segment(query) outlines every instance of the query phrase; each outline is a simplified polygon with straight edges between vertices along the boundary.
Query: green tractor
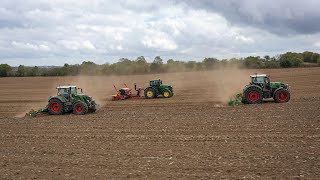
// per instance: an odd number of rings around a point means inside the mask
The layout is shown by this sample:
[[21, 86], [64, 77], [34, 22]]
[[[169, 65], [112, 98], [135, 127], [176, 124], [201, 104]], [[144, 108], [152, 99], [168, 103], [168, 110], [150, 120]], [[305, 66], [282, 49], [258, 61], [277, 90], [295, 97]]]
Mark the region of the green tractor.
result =
[[146, 88], [145, 87], [144, 94], [145, 98], [149, 99], [159, 97], [157, 96], [161, 95], [166, 98], [169, 98], [173, 96], [174, 94], [173, 89], [171, 85], [166, 85], [162, 84], [162, 80], [158, 79], [160, 80], [151, 80], [150, 82], [150, 86]]
[[57, 91], [57, 96], [51, 97], [50, 97], [48, 101], [49, 103], [47, 107], [48, 109], [49, 114], [54, 115], [60, 115], [68, 112], [72, 112], [77, 115], [83, 115], [89, 112], [95, 112], [98, 107], [98, 106], [91, 96], [90, 96], [83, 94], [82, 88], [78, 88], [75, 86], [59, 86], [58, 88], [57, 86], [58, 93]]
[[290, 93], [288, 84], [286, 84], [279, 82], [270, 82], [270, 76], [265, 74], [254, 74], [256, 75], [251, 75], [251, 80], [250, 84], [245, 86], [243, 91], [242, 98], [242, 103], [247, 104], [251, 104], [262, 103], [263, 99], [273, 98], [277, 103], [281, 103], [288, 102], [290, 99]]

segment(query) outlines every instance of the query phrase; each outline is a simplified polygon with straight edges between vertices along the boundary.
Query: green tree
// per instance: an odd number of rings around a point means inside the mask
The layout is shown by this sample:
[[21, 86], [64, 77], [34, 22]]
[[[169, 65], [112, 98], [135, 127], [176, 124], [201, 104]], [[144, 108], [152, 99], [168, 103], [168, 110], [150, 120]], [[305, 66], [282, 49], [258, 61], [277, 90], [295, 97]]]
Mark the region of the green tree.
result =
[[262, 61], [259, 56], [256, 57], [250, 56], [244, 59], [244, 65], [246, 68], [255, 69], [264, 68], [264, 65]]
[[284, 68], [295, 67], [300, 67], [302, 65], [303, 61], [303, 55], [298, 53], [287, 52], [287, 53], [280, 55], [280, 66]]
[[38, 76], [39, 72], [39, 68], [36, 66], [32, 68], [31, 69], [28, 73], [29, 73], [28, 76]]
[[99, 70], [98, 68], [98, 64], [97, 66], [94, 62], [88, 61], [83, 61], [81, 65], [80, 66], [80, 73], [84, 74], [85, 75], [97, 75]]
[[313, 52], [306, 51], [302, 53], [303, 61], [306, 62], [312, 63], [312, 60]]
[[6, 77], [10, 74], [9, 73], [12, 69], [10, 65], [6, 64], [0, 64], [0, 77]]
[[272, 68], [272, 69], [276, 68], [280, 68], [280, 64], [279, 61], [273, 60], [269, 61], [268, 60], [265, 64], [265, 67], [268, 68]]
[[185, 65], [186, 70], [191, 71], [195, 69], [197, 65], [198, 64], [194, 61], [188, 61]]
[[16, 72], [16, 76], [20, 77], [24, 77], [27, 76], [28, 72], [28, 70], [24, 65], [20, 65], [17, 70]]
[[174, 64], [174, 60], [173, 59], [169, 59], [167, 62], [167, 64]]
[[153, 72], [157, 73], [162, 72], [163, 72], [163, 67], [162, 69], [163, 63], [163, 61], [160, 56], [156, 56], [150, 66], [150, 71]]
[[135, 69], [134, 73], [137, 74], [143, 74], [148, 72], [149, 70], [149, 66], [145, 58], [143, 57], [145, 56], [140, 56], [139, 58], [138, 56], [135, 62]]
[[312, 63], [318, 63], [318, 59], [320, 58], [320, 54], [316, 53], [313, 53], [312, 57], [311, 58]]
[[203, 61], [203, 63], [206, 69], [208, 70], [212, 70], [217, 63], [219, 62], [218, 59], [214, 58], [205, 58]]

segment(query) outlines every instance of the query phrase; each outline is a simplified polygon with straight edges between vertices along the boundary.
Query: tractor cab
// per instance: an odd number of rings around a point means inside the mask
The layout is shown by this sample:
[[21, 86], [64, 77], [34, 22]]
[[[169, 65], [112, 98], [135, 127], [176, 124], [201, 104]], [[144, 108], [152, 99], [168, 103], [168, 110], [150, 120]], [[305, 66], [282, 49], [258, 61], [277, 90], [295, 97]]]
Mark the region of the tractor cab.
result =
[[158, 79], [159, 80], [151, 80], [150, 82], [150, 86], [153, 87], [160, 87], [158, 86], [162, 85], [162, 80]]
[[76, 86], [58, 86], [57, 89], [58, 90], [57, 94], [58, 96], [62, 96], [68, 100], [69, 101], [70, 101], [70, 97], [74, 97], [73, 96], [78, 94], [78, 89], [79, 89], [81, 93], [83, 93], [82, 88], [77, 88]]
[[251, 77], [251, 83], [249, 84], [254, 85], [258, 85], [263, 88], [266, 89], [270, 89], [270, 76], [265, 74], [257, 74], [249, 76]]

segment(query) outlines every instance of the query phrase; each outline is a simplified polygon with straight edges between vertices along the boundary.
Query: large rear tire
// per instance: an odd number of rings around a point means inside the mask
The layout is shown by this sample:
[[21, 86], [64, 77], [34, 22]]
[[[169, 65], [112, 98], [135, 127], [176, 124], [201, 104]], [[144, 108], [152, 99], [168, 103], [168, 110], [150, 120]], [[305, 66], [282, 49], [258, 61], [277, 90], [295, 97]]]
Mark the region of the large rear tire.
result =
[[73, 109], [73, 113], [77, 115], [83, 115], [87, 113], [88, 112], [88, 108], [87, 104], [83, 103], [85, 102], [79, 101], [75, 103], [74, 102]]
[[52, 99], [49, 101], [49, 105], [48, 110], [49, 108], [49, 114], [52, 115], [60, 115], [64, 114], [64, 103], [63, 103], [58, 99]]
[[263, 97], [262, 90], [257, 87], [253, 86], [248, 88], [247, 88], [244, 93], [244, 102], [247, 104], [253, 104], [262, 103]]
[[156, 93], [154, 89], [152, 88], [148, 88], [144, 91], [144, 95], [146, 99], [151, 99], [156, 97]]
[[281, 89], [279, 90], [275, 93], [274, 98], [275, 102], [280, 103], [284, 103], [289, 101], [290, 99], [290, 92], [288, 90], [284, 89]]

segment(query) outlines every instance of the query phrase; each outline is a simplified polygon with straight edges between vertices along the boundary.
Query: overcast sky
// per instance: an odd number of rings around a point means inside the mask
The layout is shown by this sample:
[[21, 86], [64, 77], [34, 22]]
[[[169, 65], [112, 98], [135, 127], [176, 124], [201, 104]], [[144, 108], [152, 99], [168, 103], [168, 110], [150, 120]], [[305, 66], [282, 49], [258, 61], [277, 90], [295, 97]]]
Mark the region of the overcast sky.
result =
[[320, 0], [280, 0], [276, 1], [262, 0], [154, 0], [89, 0], [0, 0], [0, 63], [7, 63], [14, 66], [21, 64], [28, 65], [61, 65], [65, 63], [74, 64], [89, 60], [99, 64], [116, 62], [123, 57], [133, 59], [139, 56], [145, 56], [150, 63], [155, 56], [159, 55], [165, 60], [172, 58], [176, 60], [195, 60], [200, 61], [205, 57], [227, 58], [236, 57], [244, 57], [250, 55], [274, 55], [289, 51], [302, 52], [308, 50], [320, 53]]

